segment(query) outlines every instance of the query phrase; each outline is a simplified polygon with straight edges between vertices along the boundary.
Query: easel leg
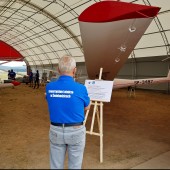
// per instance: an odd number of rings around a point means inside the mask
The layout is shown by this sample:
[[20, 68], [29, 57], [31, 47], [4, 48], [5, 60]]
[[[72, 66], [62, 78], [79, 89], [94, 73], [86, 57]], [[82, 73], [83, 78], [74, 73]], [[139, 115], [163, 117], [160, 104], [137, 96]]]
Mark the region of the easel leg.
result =
[[98, 106], [96, 112], [96, 113], [98, 125], [98, 129], [100, 133], [100, 119], [99, 115]]
[[97, 101], [95, 101], [93, 113], [91, 127], [90, 132], [92, 135], [94, 124], [95, 115], [97, 106]]
[[102, 164], [103, 160], [103, 104], [104, 103], [100, 102], [100, 161]]
[[90, 110], [87, 110], [85, 116], [84, 124], [85, 126], [88, 116]]

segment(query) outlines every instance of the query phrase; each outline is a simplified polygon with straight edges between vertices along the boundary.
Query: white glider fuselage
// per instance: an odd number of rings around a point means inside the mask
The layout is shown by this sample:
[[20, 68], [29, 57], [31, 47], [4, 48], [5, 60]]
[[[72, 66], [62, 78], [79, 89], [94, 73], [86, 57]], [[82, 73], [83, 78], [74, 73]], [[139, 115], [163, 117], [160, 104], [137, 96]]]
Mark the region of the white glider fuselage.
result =
[[128, 80], [130, 79], [119, 79], [115, 78], [114, 81], [113, 89], [115, 89], [127, 87], [129, 86], [134, 87], [138, 86], [147, 85], [162, 83], [170, 82], [170, 70], [167, 77], [154, 78], [140, 79]]

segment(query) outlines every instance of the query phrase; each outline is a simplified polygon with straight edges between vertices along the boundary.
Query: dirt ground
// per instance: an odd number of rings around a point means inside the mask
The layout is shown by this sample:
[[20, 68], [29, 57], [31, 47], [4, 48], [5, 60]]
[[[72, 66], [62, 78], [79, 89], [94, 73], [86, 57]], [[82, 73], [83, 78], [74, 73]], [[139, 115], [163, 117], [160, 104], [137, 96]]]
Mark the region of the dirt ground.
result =
[[[113, 91], [111, 103], [104, 103], [104, 163], [99, 163], [99, 137], [87, 134], [86, 146], [84, 155], [83, 168], [86, 169], [129, 169], [154, 157], [165, 152], [170, 151], [170, 95], [164, 93], [148, 91], [136, 90], [136, 98], [131, 98], [127, 97], [127, 89], [122, 89]], [[40, 87], [40, 89], [33, 89], [27, 85], [23, 84], [12, 89], [13, 88], [0, 89], [0, 146], [1, 150], [0, 155], [0, 169], [49, 169], [49, 142], [48, 138], [49, 124], [49, 118], [46, 100], [45, 100], [44, 95], [45, 87]], [[87, 129], [89, 128], [90, 118], [89, 116], [87, 125]]]

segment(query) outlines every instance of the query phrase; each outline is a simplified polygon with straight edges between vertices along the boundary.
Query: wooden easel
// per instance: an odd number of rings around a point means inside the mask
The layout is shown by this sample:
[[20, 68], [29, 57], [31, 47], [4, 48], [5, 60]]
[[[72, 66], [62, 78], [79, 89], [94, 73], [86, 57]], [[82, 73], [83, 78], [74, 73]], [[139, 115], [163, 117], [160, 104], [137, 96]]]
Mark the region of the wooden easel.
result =
[[[93, 112], [91, 124], [91, 127], [89, 131], [86, 131], [87, 134], [93, 135], [100, 136], [100, 163], [104, 162], [103, 161], [103, 102], [99, 101], [91, 101], [91, 107], [93, 104], [94, 108], [93, 106]], [[95, 116], [97, 116], [97, 119], [99, 132], [94, 132], [93, 130], [94, 126]], [[84, 125], [85, 125], [89, 114], [90, 109], [86, 111], [85, 119], [84, 121]], [[103, 68], [100, 68], [99, 80], [101, 80]]]

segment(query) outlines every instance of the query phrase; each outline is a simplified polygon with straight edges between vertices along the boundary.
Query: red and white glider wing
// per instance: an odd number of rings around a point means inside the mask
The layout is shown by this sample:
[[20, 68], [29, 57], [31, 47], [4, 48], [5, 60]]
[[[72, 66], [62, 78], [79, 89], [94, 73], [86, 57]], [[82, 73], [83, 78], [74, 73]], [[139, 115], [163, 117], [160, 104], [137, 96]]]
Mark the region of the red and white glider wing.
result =
[[98, 78], [99, 71], [102, 66], [103, 70], [103, 79], [108, 80], [113, 80], [117, 74], [120, 69], [126, 61], [136, 45], [150, 24], [153, 18], [156, 16], [160, 9], [159, 7], [155, 7], [135, 4], [115, 1], [102, 1], [97, 3], [96, 3], [84, 10], [79, 17], [79, 22], [84, 54], [88, 77], [92, 79]]

